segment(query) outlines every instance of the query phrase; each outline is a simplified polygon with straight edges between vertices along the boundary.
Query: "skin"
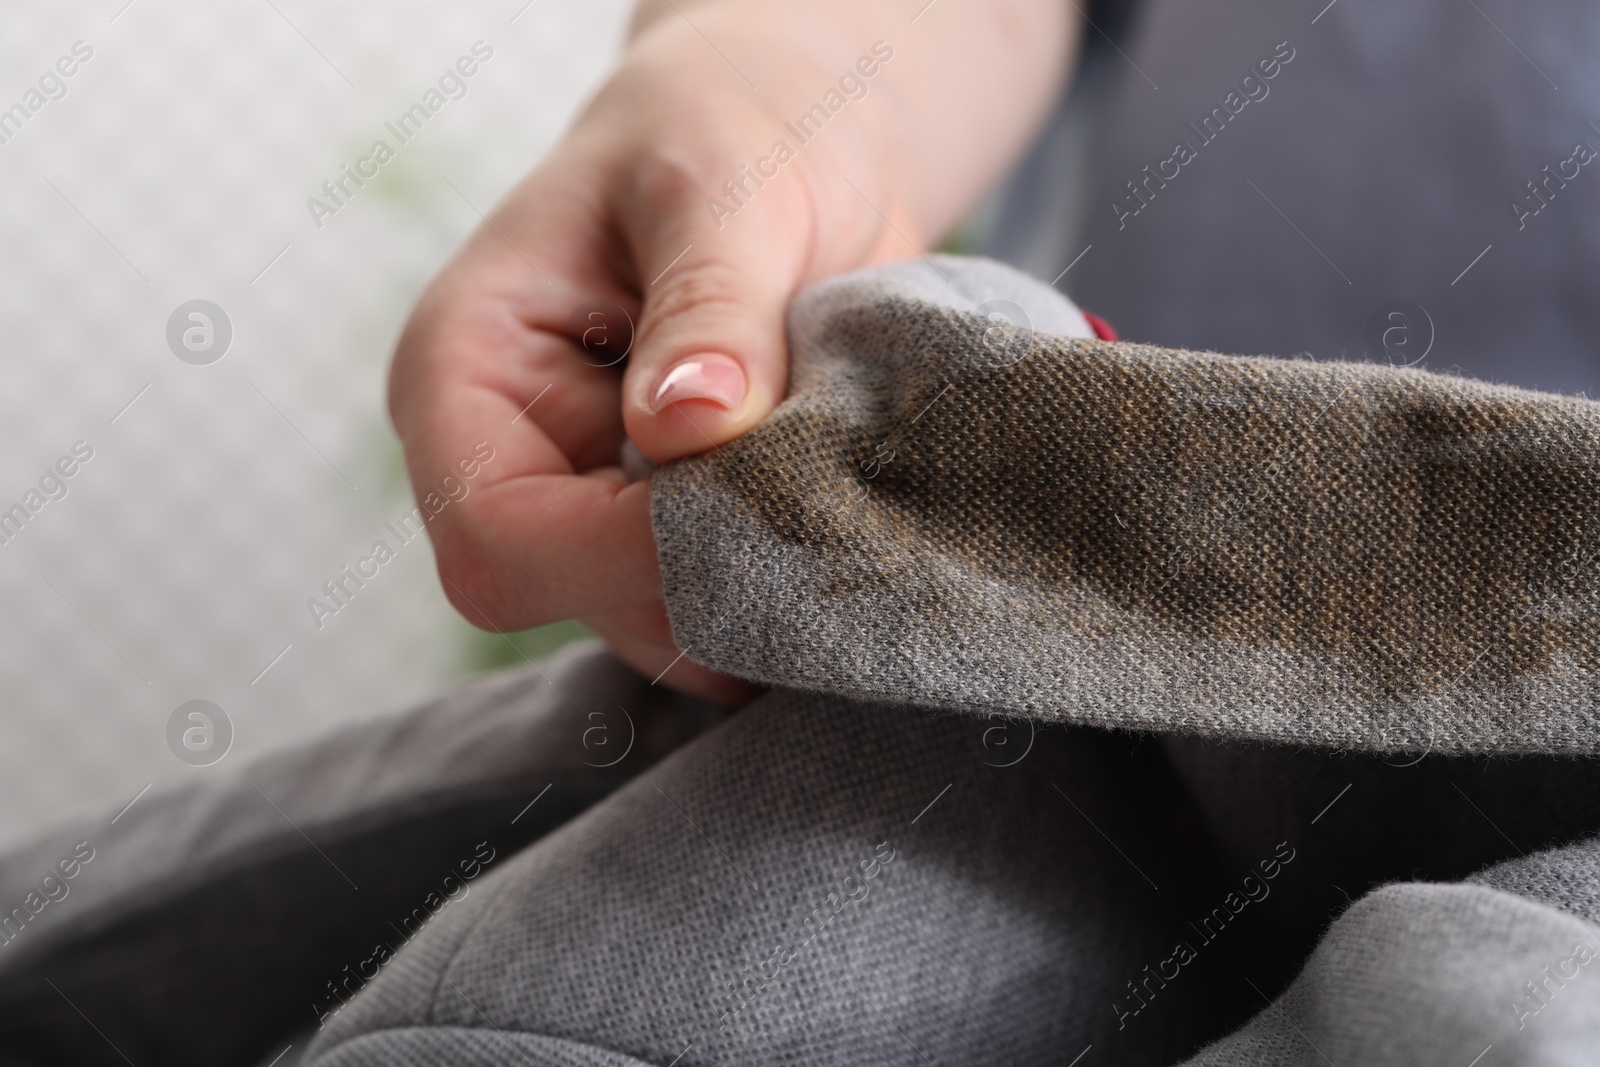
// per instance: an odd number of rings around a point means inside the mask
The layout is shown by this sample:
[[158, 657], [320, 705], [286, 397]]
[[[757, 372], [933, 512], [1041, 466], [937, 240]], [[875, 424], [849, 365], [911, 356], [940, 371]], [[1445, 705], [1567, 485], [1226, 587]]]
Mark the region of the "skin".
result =
[[[643, 0], [617, 68], [548, 157], [512, 190], [423, 291], [401, 336], [391, 369], [389, 404], [414, 486], [433, 487], [485, 438], [497, 451], [467, 496], [430, 525], [444, 590], [454, 606], [476, 625], [505, 632], [577, 616], [637, 670], [676, 688], [731, 703], [752, 695], [752, 686], [681, 659], [668, 628], [648, 515], [648, 481], [629, 481], [617, 460], [626, 435], [642, 455], [661, 463], [729, 442], [757, 424], [782, 399], [788, 374], [782, 315], [790, 297], [810, 283], [845, 271], [922, 254], [948, 232], [1014, 164], [1057, 98], [1078, 43], [1080, 19], [1059, 0], [943, 0], [917, 15], [925, 0], [864, 4], [858, 0]], [[674, 364], [709, 353], [718, 366], [742, 369], [744, 395], [729, 408], [708, 399], [683, 399], [654, 411], [650, 398]], [[851, 101], [803, 148], [783, 126], [820, 99], [879, 40], [894, 48], [860, 99]], [[581, 347], [573, 312], [593, 299], [614, 302], [638, 325], [627, 362], [608, 368]], [[799, 151], [721, 228], [706, 203], [782, 138]]]

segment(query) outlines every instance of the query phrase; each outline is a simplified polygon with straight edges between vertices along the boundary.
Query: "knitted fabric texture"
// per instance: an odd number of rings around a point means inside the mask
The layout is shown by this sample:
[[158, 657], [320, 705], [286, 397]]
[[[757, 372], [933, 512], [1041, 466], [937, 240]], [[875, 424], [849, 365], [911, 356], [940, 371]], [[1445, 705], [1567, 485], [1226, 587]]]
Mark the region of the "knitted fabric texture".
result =
[[[1597, 752], [1600, 576], [1600, 404], [1405, 368], [1219, 355], [1056, 336], [1051, 330], [1076, 310], [1053, 290], [991, 261], [941, 257], [844, 276], [803, 293], [790, 308], [790, 398], [745, 438], [660, 470], [653, 486], [653, 519], [670, 616], [678, 645], [701, 664], [758, 681], [874, 700], [1129, 728], [1387, 752]], [[985, 312], [1003, 305], [1008, 326]]]

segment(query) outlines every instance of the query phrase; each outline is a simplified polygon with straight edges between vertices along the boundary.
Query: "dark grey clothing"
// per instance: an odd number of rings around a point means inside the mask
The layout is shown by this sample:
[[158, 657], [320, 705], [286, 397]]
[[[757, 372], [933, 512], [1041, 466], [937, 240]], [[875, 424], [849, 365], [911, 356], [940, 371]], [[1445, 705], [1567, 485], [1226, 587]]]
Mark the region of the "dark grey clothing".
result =
[[[643, 680], [591, 645], [531, 670], [283, 754], [214, 786], [147, 797], [126, 816], [65, 829], [0, 861], [0, 890], [18, 898], [74, 840], [92, 840], [97, 854], [12, 946], [0, 950], [0, 1064], [476, 1065], [558, 1067], [719, 1064], [1138, 1064], [1302, 1064], [1465, 1064], [1492, 1043], [1496, 1064], [1589, 1064], [1599, 1028], [1593, 963], [1575, 961], [1576, 943], [1594, 948], [1600, 866], [1593, 844], [1533, 852], [1600, 826], [1600, 790], [1593, 761], [1546, 757], [1483, 761], [1429, 757], [1408, 768], [1365, 757], [1280, 750], [1271, 775], [1241, 747], [1191, 739], [1178, 751], [1133, 734], [952, 716], [790, 692], [773, 692], [726, 720]], [[585, 735], [621, 703], [641, 733], [619, 774], [595, 769], [630, 732], [613, 716], [608, 739]], [[631, 784], [574, 818], [597, 793], [633, 774]], [[1415, 880], [1456, 878], [1508, 856], [1464, 885]], [[489, 855], [471, 878], [459, 860]], [[697, 737], [651, 768], [662, 748]]]
[[[344, 1004], [375, 974], [385, 951], [401, 951], [431, 919], [477, 898], [481, 881], [523, 846], [588, 807], [682, 742], [726, 717], [726, 711], [651, 685], [610, 658], [575, 649], [539, 670], [501, 677], [399, 714], [363, 723], [237, 769], [218, 764], [218, 777], [206, 783], [142, 797], [124, 811], [54, 829], [0, 860], [0, 1064], [244, 1064], [271, 1059], [293, 1040], [297, 1050], [278, 1065], [293, 1064], [305, 1042], [294, 1036]], [[77, 863], [66, 878], [58, 865], [80, 845]]]
[[[1141, 733], [1078, 724], [1076, 692], [1125, 683], [1083, 654], [1037, 665], [1023, 653], [1063, 617], [1040, 591], [1069, 578], [1046, 550], [1008, 579], [985, 573], [957, 545], [940, 575], [929, 547], [959, 492], [897, 498], [890, 471], [920, 447], [942, 456], [924, 474], [973, 489], [961, 459], [1010, 443], [1014, 465], [993, 475], [1042, 486], [1093, 481], [1097, 472], [1041, 460], [1039, 450], [1075, 448], [1072, 425], [1035, 420], [1018, 377], [1043, 364], [1095, 377], [1072, 353], [1191, 369], [1202, 357], [1028, 335], [971, 313], [1000, 300], [1038, 324], [1071, 320], [1058, 298], [995, 264], [943, 258], [831, 282], [795, 308], [796, 396], [751, 436], [658, 475], [654, 519], [677, 641], [702, 662], [785, 683], [732, 714], [650, 684], [593, 644], [400, 716], [357, 726], [199, 787], [154, 796], [0, 858], [0, 901], [48, 897], [0, 950], [0, 1064], [511, 1065], [606, 1067], [780, 1064], [1452, 1064], [1582, 1065], [1599, 1049], [1600, 771], [1590, 704], [1571, 709], [1585, 754], [1496, 756], [1343, 752], [1222, 737], [1177, 702]], [[790, 493], [812, 493], [815, 468], [871, 484], [856, 521], [893, 535], [894, 551], [874, 554], [844, 540], [784, 556], [807, 525], [762, 488], [763, 459], [792, 453]], [[952, 408], [997, 410], [1014, 433], [964, 438], [910, 386], [927, 358], [944, 358]], [[964, 672], [1002, 696], [1030, 678], [1057, 701], [1015, 709], [1026, 717], [951, 713], [939, 689]], [[853, 426], [907, 414], [904, 432], [863, 471], [851, 435], [831, 435], [817, 405]], [[1180, 641], [1148, 648], [1143, 681], [1206, 672], [1206, 657]], [[973, 538], [1006, 540], [1028, 514], [975, 501], [959, 504]], [[1270, 505], [1289, 529], [1301, 498], [1324, 487], [1314, 467]], [[907, 611], [947, 622], [945, 631], [848, 629], [852, 619], [908, 619]], [[1020, 669], [989, 659], [979, 636], [1009, 626]], [[827, 360], [853, 353], [858, 393], [828, 388]], [[1303, 721], [1337, 725], [1353, 711], [1332, 688]], [[82, 843], [92, 850], [65, 883], [40, 879]], [[1260, 379], [1292, 378], [1305, 367], [1264, 361]], [[1070, 540], [1083, 515], [1058, 509], [1054, 528]], [[1141, 568], [1107, 566], [1100, 580], [1137, 580]], [[1549, 414], [1588, 402], [1530, 397]], [[1452, 456], [1482, 456], [1468, 433]], [[1520, 720], [1504, 715], [1500, 737], [1516, 738]], [[1566, 667], [1594, 649], [1568, 643]], [[1461, 410], [1484, 399], [1463, 385]], [[822, 340], [859, 339], [842, 354]]]
[[[1198, 350], [1407, 363], [1535, 388], [1592, 393], [1599, 384], [1600, 169], [1586, 159], [1600, 144], [1600, 7], [1577, 0], [1529, 5], [1493, 0], [1346, 1], [1146, 0], [1095, 12], [1117, 47], [1089, 29], [1085, 76], [1028, 163], [1018, 171], [983, 251], [1049, 281], [1089, 247], [1058, 285], [1083, 307], [1105, 316], [1130, 340]], [[1182, 144], [1194, 157], [1167, 165]]]

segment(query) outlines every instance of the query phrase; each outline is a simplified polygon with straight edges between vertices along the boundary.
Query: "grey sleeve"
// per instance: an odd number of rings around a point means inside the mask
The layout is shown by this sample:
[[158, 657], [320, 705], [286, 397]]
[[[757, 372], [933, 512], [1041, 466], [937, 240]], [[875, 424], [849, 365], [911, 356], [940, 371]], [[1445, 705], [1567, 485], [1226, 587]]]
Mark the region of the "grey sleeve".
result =
[[[790, 309], [791, 393], [772, 416], [737, 442], [665, 467], [653, 481], [653, 520], [674, 636], [697, 662], [766, 683], [818, 689], [855, 698], [1204, 736], [1372, 751], [1595, 753], [1600, 747], [1600, 403], [1403, 368], [1221, 355], [1051, 335], [1067, 304], [1050, 289], [994, 262], [940, 256], [831, 280], [801, 294]], [[997, 326], [983, 309], [1011, 305], [1017, 327]]]

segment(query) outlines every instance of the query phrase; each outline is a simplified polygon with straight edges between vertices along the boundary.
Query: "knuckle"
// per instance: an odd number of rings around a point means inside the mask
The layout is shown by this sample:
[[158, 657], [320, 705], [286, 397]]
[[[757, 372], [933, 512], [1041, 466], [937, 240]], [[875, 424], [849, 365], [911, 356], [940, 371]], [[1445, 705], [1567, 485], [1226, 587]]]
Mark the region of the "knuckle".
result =
[[488, 561], [480, 549], [458, 531], [452, 536], [435, 538], [438, 571], [446, 598], [459, 613], [480, 628], [500, 631], [513, 628], [515, 623], [500, 593], [503, 583], [496, 581]]
[[632, 172], [631, 202], [647, 206], [651, 212], [679, 213], [689, 210], [703, 210], [703, 202], [709, 189], [714, 188], [713, 166], [695, 155], [664, 145], [656, 145], [646, 150], [638, 160]]
[[692, 316], [701, 327], [708, 318], [724, 317], [730, 321], [749, 313], [750, 302], [743, 273], [730, 262], [710, 262], [685, 269], [658, 293], [648, 306], [640, 330], [640, 343], [647, 344], [652, 333], [668, 329], [675, 321]]

